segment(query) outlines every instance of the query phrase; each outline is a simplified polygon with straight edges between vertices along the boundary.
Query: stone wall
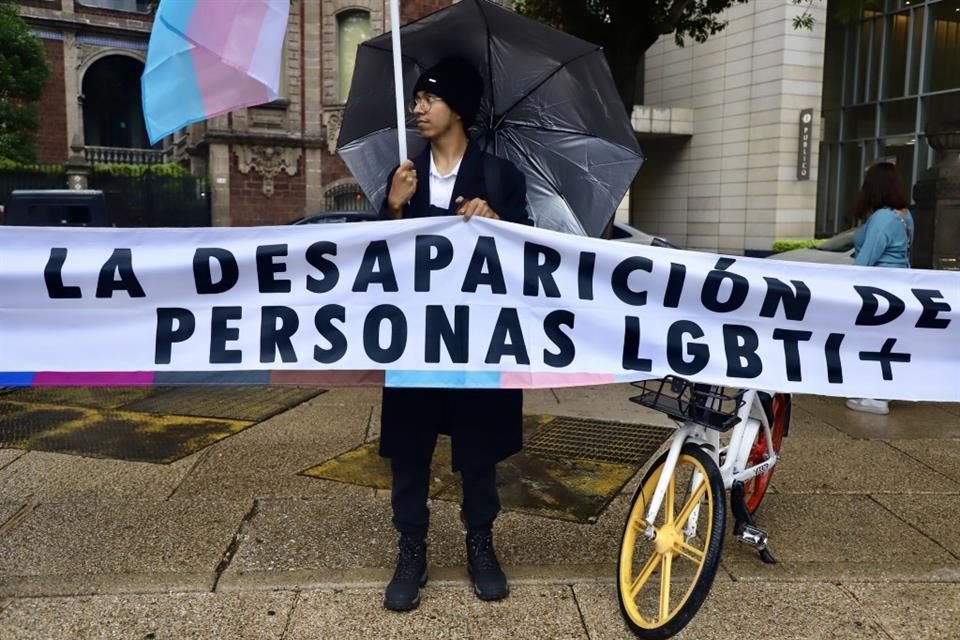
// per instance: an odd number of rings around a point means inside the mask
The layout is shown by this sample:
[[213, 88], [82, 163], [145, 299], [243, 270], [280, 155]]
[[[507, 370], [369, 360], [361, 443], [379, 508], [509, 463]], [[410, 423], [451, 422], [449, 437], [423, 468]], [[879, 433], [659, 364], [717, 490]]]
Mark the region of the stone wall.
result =
[[[738, 254], [771, 250], [774, 239], [812, 237], [814, 230], [826, 10], [815, 4], [811, 9], [817, 22], [813, 32], [794, 30], [791, 20], [801, 10], [786, 0], [758, 0], [727, 11], [728, 28], [703, 44], [691, 43], [681, 49], [667, 35], [646, 52], [645, 98], [648, 106], [677, 107], [693, 109], [693, 135], [688, 139], [652, 140], [642, 143], [648, 159], [632, 192], [632, 224], [689, 248]], [[796, 180], [800, 110], [814, 108], [810, 180]]]
[[246, 165], [237, 145], [231, 147], [229, 184], [230, 226], [247, 226], [284, 224], [304, 215], [306, 187], [305, 182], [304, 160], [297, 150], [277, 151], [288, 154], [290, 169], [295, 172], [292, 176], [285, 170], [279, 170], [274, 176], [263, 161], [252, 160], [253, 167]]
[[426, 16], [451, 4], [451, 0], [406, 0], [401, 3], [400, 12], [401, 22], [405, 24]]

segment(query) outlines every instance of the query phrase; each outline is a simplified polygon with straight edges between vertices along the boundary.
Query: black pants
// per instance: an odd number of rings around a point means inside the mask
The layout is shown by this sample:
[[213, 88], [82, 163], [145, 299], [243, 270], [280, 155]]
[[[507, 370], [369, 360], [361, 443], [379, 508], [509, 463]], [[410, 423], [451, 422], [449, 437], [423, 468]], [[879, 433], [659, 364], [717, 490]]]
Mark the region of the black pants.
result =
[[[393, 523], [398, 532], [425, 538], [429, 525], [429, 509], [427, 505], [430, 482], [430, 462], [433, 451], [432, 446], [425, 456], [414, 459], [391, 459]], [[463, 490], [462, 513], [469, 532], [484, 532], [489, 531], [501, 508], [496, 483], [496, 467], [492, 464], [487, 466], [465, 466], [461, 471]]]

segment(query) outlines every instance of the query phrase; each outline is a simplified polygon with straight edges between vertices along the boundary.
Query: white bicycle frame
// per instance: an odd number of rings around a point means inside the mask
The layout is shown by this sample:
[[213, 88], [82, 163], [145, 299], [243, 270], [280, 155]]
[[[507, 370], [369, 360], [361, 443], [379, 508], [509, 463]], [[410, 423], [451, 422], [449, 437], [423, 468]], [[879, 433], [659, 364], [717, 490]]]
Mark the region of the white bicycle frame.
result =
[[[668, 454], [646, 514], [645, 536], [652, 540], [655, 536], [655, 519], [661, 508], [668, 486], [676, 467], [683, 445], [689, 442], [701, 447], [717, 464], [727, 491], [737, 482], [745, 482], [769, 470], [776, 464], [778, 457], [774, 451], [771, 427], [756, 390], [746, 390], [743, 395], [743, 403], [737, 414], [739, 421], [730, 432], [730, 441], [726, 447], [721, 447], [720, 431], [689, 421], [682, 424], [673, 437]], [[759, 464], [746, 468], [749, 456], [760, 429], [764, 430], [768, 453], [767, 459]], [[699, 513], [699, 504], [692, 511], [685, 527], [685, 534], [688, 539], [695, 535]], [[691, 481], [690, 496], [704, 480], [699, 473], [694, 473]], [[721, 455], [724, 455], [723, 465], [719, 464]]]

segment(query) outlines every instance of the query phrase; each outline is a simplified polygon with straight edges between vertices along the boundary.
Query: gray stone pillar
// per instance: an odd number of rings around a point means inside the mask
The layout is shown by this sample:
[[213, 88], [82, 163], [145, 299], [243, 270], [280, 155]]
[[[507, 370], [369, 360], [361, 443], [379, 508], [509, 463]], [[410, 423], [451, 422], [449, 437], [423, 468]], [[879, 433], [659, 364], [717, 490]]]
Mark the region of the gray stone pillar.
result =
[[956, 126], [928, 135], [929, 144], [941, 155], [941, 161], [924, 173], [914, 187], [915, 208], [914, 213], [916, 230], [913, 251], [913, 263], [915, 267], [951, 270], [960, 270], [960, 126]]
[[210, 187], [210, 194], [212, 199], [211, 208], [211, 226], [231, 226], [230, 199], [230, 148], [228, 144], [209, 144], [209, 173], [212, 183]]
[[71, 152], [64, 166], [66, 174], [66, 188], [73, 190], [83, 190], [88, 188], [91, 165], [85, 158], [83, 143], [79, 134], [75, 134], [71, 146]]

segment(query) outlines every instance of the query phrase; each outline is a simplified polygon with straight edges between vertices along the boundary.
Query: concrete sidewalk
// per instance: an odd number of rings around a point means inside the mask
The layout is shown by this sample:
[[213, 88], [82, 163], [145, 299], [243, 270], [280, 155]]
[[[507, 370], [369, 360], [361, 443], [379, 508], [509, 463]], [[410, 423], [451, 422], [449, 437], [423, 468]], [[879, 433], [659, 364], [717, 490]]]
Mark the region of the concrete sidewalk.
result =
[[[594, 524], [579, 524], [508, 511], [497, 521], [496, 543], [514, 590], [507, 601], [486, 604], [474, 598], [466, 577], [462, 530], [456, 504], [437, 500], [431, 503], [430, 580], [418, 611], [398, 615], [382, 610], [382, 589], [392, 572], [395, 549], [387, 491], [307, 477], [301, 471], [378, 437], [379, 391], [374, 389], [333, 390], [171, 464], [157, 465], [0, 448], [0, 639], [151, 638], [587, 638], [632, 638], [621, 621], [613, 579], [626, 510], [638, 478], [628, 483]], [[796, 397], [793, 426], [757, 522], [769, 531], [778, 566], [761, 565], [754, 553], [727, 536], [721, 570], [705, 606], [679, 638], [704, 639], [746, 636], [785, 638], [960, 638], [960, 405], [893, 403], [889, 417], [868, 416], [847, 411], [840, 399]], [[623, 385], [526, 393], [525, 412], [668, 425], [668, 419], [626, 401], [633, 390]]]

